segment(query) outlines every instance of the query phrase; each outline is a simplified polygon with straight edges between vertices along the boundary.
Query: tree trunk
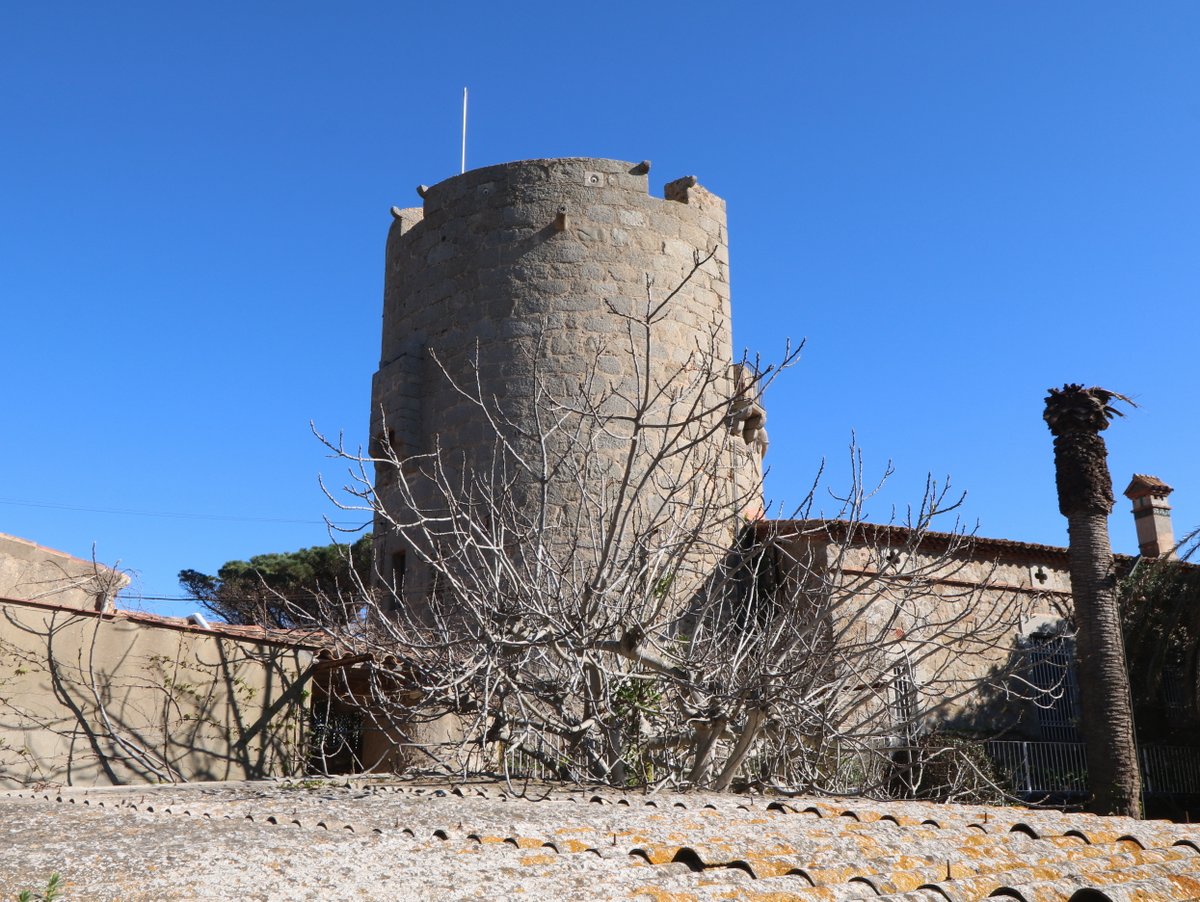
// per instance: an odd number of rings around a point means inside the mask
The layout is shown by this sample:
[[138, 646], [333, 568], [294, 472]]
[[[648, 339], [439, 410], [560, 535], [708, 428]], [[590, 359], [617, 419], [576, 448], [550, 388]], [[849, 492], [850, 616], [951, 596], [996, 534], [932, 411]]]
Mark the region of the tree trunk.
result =
[[1077, 637], [1076, 650], [1081, 706], [1081, 727], [1087, 751], [1089, 786], [1092, 796], [1089, 806], [1095, 813], [1141, 816], [1141, 785], [1134, 731], [1134, 719], [1107, 518], [1113, 507], [1112, 483], [1107, 463], [1107, 449], [1100, 433], [1117, 412], [1108, 403], [1119, 396], [1104, 389], [1067, 385], [1061, 390], [1051, 389], [1043, 416], [1054, 435], [1056, 478], [1060, 510], [1069, 522], [1069, 562]]
[[722, 792], [728, 790], [737, 771], [742, 765], [752, 748], [756, 739], [767, 721], [766, 711], [762, 708], [751, 708], [747, 715], [746, 723], [731, 754], [721, 772], [717, 777], [712, 787], [715, 791]]
[[726, 726], [727, 720], [722, 716], [718, 715], [706, 723], [697, 723], [695, 730], [695, 757], [693, 766], [687, 777], [688, 783], [694, 787], [709, 787], [713, 763], [713, 755], [718, 741]]
[[1068, 516], [1070, 570], [1077, 636], [1077, 662], [1081, 709], [1081, 729], [1086, 745], [1092, 810], [1098, 813], [1140, 817], [1140, 782], [1131, 699], [1115, 585], [1112, 554], [1105, 516], [1074, 514]]

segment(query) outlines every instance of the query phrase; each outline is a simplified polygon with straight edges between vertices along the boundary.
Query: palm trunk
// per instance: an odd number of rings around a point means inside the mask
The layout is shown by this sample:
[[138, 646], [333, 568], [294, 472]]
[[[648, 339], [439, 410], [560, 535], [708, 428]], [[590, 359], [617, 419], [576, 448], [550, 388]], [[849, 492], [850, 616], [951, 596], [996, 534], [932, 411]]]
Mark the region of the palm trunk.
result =
[[1068, 516], [1069, 542], [1069, 562], [1077, 637], [1077, 668], [1080, 688], [1081, 728], [1086, 746], [1092, 810], [1098, 813], [1140, 817], [1140, 782], [1131, 699], [1113, 569], [1113, 558], [1105, 516], [1076, 513]]
[[1052, 389], [1046, 400], [1045, 419], [1054, 436], [1056, 478], [1060, 511], [1068, 519], [1069, 541], [1068, 549], [1077, 642], [1076, 651], [1081, 703], [1081, 729], [1087, 750], [1089, 785], [1092, 797], [1089, 806], [1095, 813], [1141, 816], [1141, 785], [1134, 731], [1133, 712], [1107, 518], [1114, 504], [1105, 443], [1100, 435], [1116, 412], [1108, 403], [1119, 396], [1104, 389], [1067, 385], [1062, 390]]

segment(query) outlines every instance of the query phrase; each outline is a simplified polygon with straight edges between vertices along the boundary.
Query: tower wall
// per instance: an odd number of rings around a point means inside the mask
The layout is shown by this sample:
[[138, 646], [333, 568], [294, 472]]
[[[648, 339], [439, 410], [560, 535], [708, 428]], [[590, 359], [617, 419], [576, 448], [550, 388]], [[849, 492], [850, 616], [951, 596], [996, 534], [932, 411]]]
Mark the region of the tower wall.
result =
[[[491, 453], [494, 434], [477, 408], [452, 387], [451, 379], [474, 387], [477, 369], [482, 392], [514, 419], [532, 424], [537, 386], [571, 396], [593, 357], [611, 383], [630, 390], [637, 382], [633, 359], [628, 350], [628, 321], [618, 314], [645, 308], [648, 278], [652, 295], [661, 299], [682, 283], [699, 258], [716, 251], [667, 306], [663, 323], [654, 329], [655, 347], [651, 365], [655, 381], [664, 381], [711, 343], [718, 366], [728, 369], [732, 358], [725, 203], [689, 179], [667, 185], [668, 200], [649, 196], [645, 168], [614, 160], [571, 158], [516, 162], [470, 171], [424, 190], [424, 208], [397, 211], [387, 242], [381, 364], [373, 380], [371, 433], [375, 442], [386, 436], [400, 458], [432, 451], [435, 446], [471, 461]], [[403, 545], [376, 523], [377, 560], [386, 564]], [[389, 474], [379, 467], [376, 490], [385, 505], [393, 500]], [[728, 454], [729, 476], [745, 463]], [[720, 391], [731, 397], [733, 377]], [[570, 505], [569, 488], [561, 503]]]

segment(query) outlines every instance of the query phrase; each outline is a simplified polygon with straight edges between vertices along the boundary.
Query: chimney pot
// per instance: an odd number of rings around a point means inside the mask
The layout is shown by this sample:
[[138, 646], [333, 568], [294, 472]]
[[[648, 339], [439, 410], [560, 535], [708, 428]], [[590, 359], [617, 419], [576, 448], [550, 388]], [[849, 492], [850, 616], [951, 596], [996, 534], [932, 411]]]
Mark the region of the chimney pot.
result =
[[1170, 514], [1171, 508], [1167, 500], [1174, 488], [1154, 476], [1143, 474], [1134, 474], [1131, 482], [1124, 492], [1125, 496], [1131, 500], [1140, 553], [1143, 557], [1175, 557], [1175, 542]]

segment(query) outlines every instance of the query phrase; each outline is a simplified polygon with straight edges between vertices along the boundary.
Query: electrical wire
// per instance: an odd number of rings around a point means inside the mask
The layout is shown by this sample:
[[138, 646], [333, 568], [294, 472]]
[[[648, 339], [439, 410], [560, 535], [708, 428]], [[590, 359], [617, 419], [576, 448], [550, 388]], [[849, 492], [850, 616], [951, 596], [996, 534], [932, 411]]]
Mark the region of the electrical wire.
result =
[[240, 516], [181, 513], [177, 512], [162, 512], [127, 509], [83, 507], [47, 502], [0, 498], [0, 504], [71, 511], [132, 516], [234, 522], [285, 523], [290, 524], [329, 524], [341, 527], [351, 527], [359, 525], [350, 521], [329, 521], [322, 519], [298, 519]]

